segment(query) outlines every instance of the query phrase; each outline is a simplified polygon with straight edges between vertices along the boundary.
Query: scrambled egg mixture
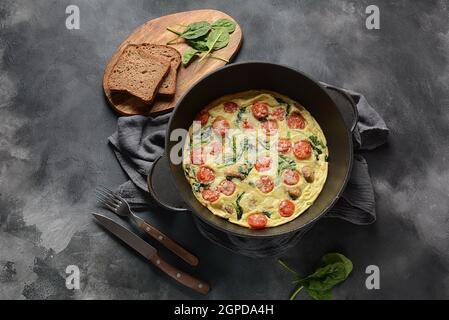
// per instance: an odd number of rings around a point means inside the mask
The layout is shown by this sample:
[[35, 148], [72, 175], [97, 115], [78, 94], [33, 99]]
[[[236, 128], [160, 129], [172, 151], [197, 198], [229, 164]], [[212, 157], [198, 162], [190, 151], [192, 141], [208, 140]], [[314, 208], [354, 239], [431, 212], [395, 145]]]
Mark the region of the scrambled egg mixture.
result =
[[307, 110], [298, 103], [285, 96], [273, 92], [252, 90], [223, 97], [213, 102], [197, 115], [191, 127], [183, 149], [183, 166], [186, 177], [196, 198], [214, 214], [241, 226], [256, 229], [279, 226], [296, 218], [311, 206], [320, 193], [326, 181], [328, 169], [328, 150], [325, 137], [319, 125]]

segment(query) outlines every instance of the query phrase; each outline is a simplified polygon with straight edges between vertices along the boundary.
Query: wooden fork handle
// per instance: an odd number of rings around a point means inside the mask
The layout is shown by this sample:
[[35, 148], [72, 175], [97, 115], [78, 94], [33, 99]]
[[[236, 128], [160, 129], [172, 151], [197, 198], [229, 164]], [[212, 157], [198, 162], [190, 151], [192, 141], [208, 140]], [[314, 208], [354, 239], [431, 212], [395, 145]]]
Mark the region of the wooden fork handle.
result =
[[157, 229], [146, 222], [141, 222], [140, 226], [145, 232], [162, 244], [171, 251], [179, 257], [191, 265], [194, 266], [198, 265], [199, 261], [197, 257], [192, 254]]
[[183, 285], [192, 289], [204, 295], [208, 293], [211, 287], [207, 283], [179, 270], [162, 259], [156, 254], [150, 259], [152, 263], [165, 273], [175, 280]]

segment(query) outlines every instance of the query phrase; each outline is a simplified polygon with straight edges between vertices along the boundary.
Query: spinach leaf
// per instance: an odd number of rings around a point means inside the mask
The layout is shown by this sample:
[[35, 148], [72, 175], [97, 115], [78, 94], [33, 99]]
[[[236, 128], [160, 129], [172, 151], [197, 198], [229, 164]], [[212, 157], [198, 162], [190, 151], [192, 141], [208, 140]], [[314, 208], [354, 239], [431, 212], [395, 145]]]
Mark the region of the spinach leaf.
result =
[[273, 213], [274, 212], [266, 211], [262, 211], [262, 215], [263, 214], [269, 218], [271, 218], [271, 217]]
[[342, 254], [336, 253], [329, 253], [322, 257], [319, 266], [322, 267], [335, 263], [341, 263], [343, 264], [345, 269], [346, 277], [350, 274], [353, 268], [353, 264], [352, 263], [347, 257]]
[[316, 160], [319, 160], [319, 155], [323, 154], [322, 153], [321, 149], [320, 149], [314, 145], [312, 143], [311, 146], [315, 154]]
[[208, 22], [204, 21], [199, 21], [201, 22], [195, 22], [188, 25], [185, 31], [180, 34], [181, 37], [188, 40], [195, 39], [205, 35], [211, 30], [211, 26]]
[[292, 105], [288, 104], [286, 106], [286, 115], [287, 117], [290, 113], [291, 111], [291, 106]]
[[317, 136], [313, 135], [312, 134], [309, 138], [309, 139], [312, 143], [314, 145], [318, 147], [325, 148], [327, 147], [321, 142]]
[[290, 169], [295, 169], [296, 167], [296, 163], [294, 160], [282, 155], [279, 155], [278, 162], [278, 173], [282, 172], [283, 170]]
[[237, 147], [236, 136], [233, 136], [232, 139], [232, 143], [233, 159], [235, 163], [237, 160]]
[[242, 198], [245, 193], [244, 191], [243, 193], [242, 193], [238, 195], [234, 205], [236, 210], [237, 216], [237, 217], [239, 220], [241, 219], [243, 214], [243, 210], [240, 204], [240, 202]]
[[332, 300], [333, 298], [332, 291], [331, 289], [323, 291], [318, 291], [310, 289], [307, 289], [307, 294], [308, 292], [309, 296], [316, 300]]
[[204, 189], [208, 188], [209, 186], [209, 184], [200, 183], [195, 181], [196, 182], [192, 182], [192, 189], [195, 193], [199, 193], [200, 192]]
[[275, 97], [275, 99], [278, 103], [279, 104], [284, 105], [289, 104], [281, 98], [279, 97]]
[[241, 123], [243, 120], [243, 116], [245, 113], [247, 109], [247, 107], [241, 107], [238, 112], [237, 117], [237, 123]]
[[193, 48], [199, 51], [207, 51], [208, 49], [207, 44], [207, 40], [208, 36], [206, 35], [195, 39], [187, 40], [187, 43]]
[[231, 34], [235, 31], [236, 25], [236, 23], [235, 22], [228, 19], [219, 19], [212, 24], [212, 28], [214, 29], [219, 28], [225, 28], [229, 34]]
[[322, 257], [317, 270], [312, 274], [304, 278], [300, 277], [298, 273], [286, 265], [284, 262], [280, 261], [281, 265], [290, 271], [295, 273], [297, 279], [293, 282], [297, 285], [297, 288], [290, 298], [292, 301], [300, 291], [305, 288], [307, 292], [313, 299], [320, 300], [328, 300], [332, 299], [332, 291], [333, 287], [342, 282], [345, 281], [352, 271], [353, 267], [352, 263], [348, 258], [341, 254], [335, 253], [330, 253]]
[[206, 44], [208, 48], [208, 49], [205, 54], [204, 54], [200, 60], [201, 61], [203, 60], [210, 55], [212, 51], [220, 49], [226, 46], [229, 42], [229, 33], [223, 28], [219, 28], [217, 29], [213, 29], [208, 35]]
[[326, 147], [318, 138], [317, 136], [313, 135], [312, 134], [309, 138], [310, 142], [311, 142], [311, 146], [315, 154], [316, 159], [319, 160], [319, 155], [320, 155], [324, 152], [320, 149], [322, 148], [325, 149]]
[[169, 45], [181, 37], [191, 47], [183, 54], [182, 61], [184, 67], [187, 67], [193, 59], [202, 53], [200, 61], [201, 61], [208, 57], [220, 60], [226, 62], [230, 62], [223, 58], [212, 55], [212, 52], [225, 47], [229, 44], [230, 34], [234, 32], [237, 24], [233, 21], [228, 19], [220, 19], [211, 24], [206, 21], [201, 21], [192, 23], [187, 26], [184, 26], [185, 30], [182, 32], [171, 27], [167, 27], [167, 30], [177, 35], [177, 38], [169, 42]]
[[218, 50], [227, 46], [229, 42], [230, 37], [228, 31], [224, 28], [216, 28], [218, 29], [213, 29], [209, 34], [207, 40], [207, 44], [209, 51], [208, 53], [213, 50]]
[[308, 290], [322, 291], [329, 290], [337, 284], [347, 278], [346, 270], [346, 266], [342, 263], [332, 263], [319, 268], [312, 274], [303, 279], [299, 279], [297, 283], [303, 285]]
[[198, 55], [199, 51], [195, 49], [191, 48], [188, 48], [184, 53], [182, 57], [182, 62], [183, 66], [185, 66], [189, 65], [192, 60]]
[[[254, 167], [255, 166], [251, 165], [247, 160], [245, 163], [237, 167], [237, 174], [231, 174], [227, 176], [226, 175], [226, 179], [231, 180], [235, 178], [242, 180], [246, 179]], [[234, 164], [236, 162], [232, 162], [228, 165]]]

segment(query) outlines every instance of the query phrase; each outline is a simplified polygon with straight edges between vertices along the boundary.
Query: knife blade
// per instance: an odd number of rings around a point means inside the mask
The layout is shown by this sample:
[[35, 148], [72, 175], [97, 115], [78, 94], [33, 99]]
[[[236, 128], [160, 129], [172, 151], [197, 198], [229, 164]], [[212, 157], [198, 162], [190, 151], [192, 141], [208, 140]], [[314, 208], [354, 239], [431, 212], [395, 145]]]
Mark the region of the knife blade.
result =
[[132, 248], [138, 252], [143, 256], [149, 260], [157, 253], [156, 249], [141, 238], [129, 230], [108, 217], [95, 213], [93, 213], [94, 217], [98, 220], [100, 224]]
[[103, 215], [96, 213], [92, 213], [93, 215], [101, 225], [151, 262], [161, 270], [178, 282], [202, 294], [207, 294], [211, 288], [207, 283], [179, 270], [159, 257], [156, 249], [131, 231], [113, 220]]

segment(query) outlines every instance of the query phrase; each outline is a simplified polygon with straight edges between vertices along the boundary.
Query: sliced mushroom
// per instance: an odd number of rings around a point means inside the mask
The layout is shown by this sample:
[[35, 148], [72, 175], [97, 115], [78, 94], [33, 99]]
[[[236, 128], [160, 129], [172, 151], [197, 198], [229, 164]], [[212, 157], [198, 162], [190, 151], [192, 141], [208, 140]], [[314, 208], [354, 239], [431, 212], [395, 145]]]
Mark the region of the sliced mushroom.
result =
[[244, 180], [246, 177], [247, 176], [243, 173], [249, 171], [249, 167], [245, 164], [242, 165], [235, 165], [231, 167], [224, 172], [226, 178], [231, 179], [236, 178], [242, 180]]
[[300, 187], [292, 187], [294, 188], [289, 188], [287, 191], [291, 199], [294, 200], [298, 199], [301, 195], [301, 191]]
[[228, 204], [223, 204], [223, 210], [227, 212], [227, 213], [231, 215], [235, 213], [235, 209], [232, 205]]
[[301, 170], [302, 173], [305, 179], [308, 183], [310, 183], [314, 182], [315, 178], [315, 176], [314, 172], [312, 168], [308, 166], [304, 166]]
[[257, 198], [256, 198], [251, 195], [247, 198], [248, 207], [249, 206], [251, 208], [256, 207], [258, 205], [258, 201]]
[[238, 178], [236, 179], [244, 180], [245, 178], [245, 176], [237, 170], [228, 169], [230, 170], [226, 170], [225, 173], [224, 172], [226, 178], [229, 179]]

